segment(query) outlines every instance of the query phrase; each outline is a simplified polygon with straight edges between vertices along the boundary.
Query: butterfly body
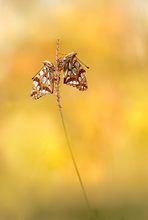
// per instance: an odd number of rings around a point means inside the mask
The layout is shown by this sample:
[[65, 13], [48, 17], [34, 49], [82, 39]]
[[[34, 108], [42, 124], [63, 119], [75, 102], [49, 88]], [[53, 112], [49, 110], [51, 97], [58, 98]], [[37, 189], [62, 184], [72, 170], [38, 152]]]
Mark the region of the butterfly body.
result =
[[66, 84], [75, 87], [81, 91], [83, 91], [87, 89], [88, 88], [87, 83], [87, 81], [84, 73], [86, 72], [81, 65], [76, 56], [77, 54], [73, 52], [71, 53], [70, 53], [66, 56], [65, 56], [63, 60], [64, 70], [64, 84]]
[[32, 78], [33, 82], [33, 86], [31, 95], [33, 98], [34, 99], [38, 99], [43, 96], [49, 93], [53, 93], [54, 87], [54, 73], [55, 69], [54, 65], [50, 62], [48, 61], [44, 61], [43, 63], [44, 65], [40, 71]]

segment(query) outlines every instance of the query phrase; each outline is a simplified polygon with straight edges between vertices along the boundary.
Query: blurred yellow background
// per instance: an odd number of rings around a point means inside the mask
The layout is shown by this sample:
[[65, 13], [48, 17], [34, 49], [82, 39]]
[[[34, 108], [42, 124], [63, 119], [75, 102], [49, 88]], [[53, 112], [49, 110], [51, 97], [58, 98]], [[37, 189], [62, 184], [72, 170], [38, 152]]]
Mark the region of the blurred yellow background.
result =
[[77, 52], [80, 59], [91, 68], [86, 72], [89, 89], [85, 92], [81, 92], [70, 86], [61, 85], [61, 92], [63, 111], [74, 154], [86, 189], [91, 206], [98, 215], [98, 219], [114, 220], [148, 220], [148, 214], [148, 12], [148, 2], [144, 0], [139, 1], [133, 0], [129, 1], [125, 0], [93, 0], [35, 0], [30, 1], [20, 0], [0, 0], [0, 7], [0, 121], [0, 220], [61, 220], [88, 219], [85, 203], [66, 143], [61, 121], [56, 102], [56, 95], [47, 95], [37, 101], [33, 101], [30, 96], [32, 85], [31, 79], [42, 66], [42, 60], [49, 60], [54, 62], [55, 56], [56, 40], [60, 37], [60, 52], [66, 54], [73, 51]]

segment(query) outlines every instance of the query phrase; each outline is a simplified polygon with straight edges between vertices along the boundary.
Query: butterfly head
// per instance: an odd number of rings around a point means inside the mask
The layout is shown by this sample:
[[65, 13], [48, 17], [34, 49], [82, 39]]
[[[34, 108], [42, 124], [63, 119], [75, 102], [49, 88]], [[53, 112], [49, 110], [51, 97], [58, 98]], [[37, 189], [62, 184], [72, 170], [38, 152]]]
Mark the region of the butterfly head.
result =
[[63, 60], [65, 61], [69, 61], [70, 60], [78, 54], [74, 52], [72, 52], [70, 53], [65, 56]]
[[55, 69], [54, 64], [49, 61], [45, 60], [46, 61], [43, 61], [44, 66], [45, 66], [53, 70], [54, 72]]

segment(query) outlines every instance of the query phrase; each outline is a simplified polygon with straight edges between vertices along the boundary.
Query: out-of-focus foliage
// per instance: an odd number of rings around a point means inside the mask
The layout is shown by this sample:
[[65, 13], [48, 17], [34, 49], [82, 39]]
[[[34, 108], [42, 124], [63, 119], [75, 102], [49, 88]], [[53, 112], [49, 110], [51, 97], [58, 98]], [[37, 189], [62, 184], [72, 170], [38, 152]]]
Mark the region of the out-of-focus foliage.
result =
[[16, 0], [0, 0], [0, 7], [0, 99], [0, 207], [0, 219], [39, 220], [52, 219], [86, 219], [87, 212], [84, 207], [84, 203], [81, 191], [65, 141], [60, 117], [58, 111], [55, 94], [43, 98], [37, 101], [31, 100], [30, 95], [32, 84], [31, 78], [41, 68], [43, 60], [55, 61], [56, 38], [60, 38], [61, 46], [61, 53], [67, 53], [73, 51], [78, 52], [78, 57], [91, 68], [87, 72], [89, 89], [85, 92], [80, 92], [71, 87], [61, 85], [61, 93], [63, 110], [72, 146], [92, 207], [99, 211], [108, 219], [115, 219], [144, 220], [148, 219], [147, 207], [148, 202], [148, 88], [148, 2], [143, 0], [121, 1], [112, 0], [108, 1], [73, 0], [38, 0], [34, 1]]

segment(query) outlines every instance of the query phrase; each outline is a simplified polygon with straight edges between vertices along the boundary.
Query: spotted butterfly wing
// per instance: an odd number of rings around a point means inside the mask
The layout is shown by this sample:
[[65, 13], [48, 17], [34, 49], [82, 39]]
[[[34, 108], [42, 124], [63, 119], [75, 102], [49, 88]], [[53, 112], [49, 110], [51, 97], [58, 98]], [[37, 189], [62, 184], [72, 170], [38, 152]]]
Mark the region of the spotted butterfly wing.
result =
[[87, 83], [86, 77], [84, 73], [86, 72], [81, 65], [76, 56], [76, 53], [73, 52], [65, 56], [63, 60], [64, 79], [64, 84], [66, 84], [75, 87], [81, 91], [83, 91], [87, 89], [88, 88]]
[[54, 65], [50, 62], [48, 61], [44, 61], [43, 63], [44, 65], [42, 69], [32, 78], [33, 82], [33, 85], [31, 95], [33, 98], [34, 99], [38, 99], [43, 96], [49, 93], [53, 93], [54, 89], [54, 73], [55, 69]]

